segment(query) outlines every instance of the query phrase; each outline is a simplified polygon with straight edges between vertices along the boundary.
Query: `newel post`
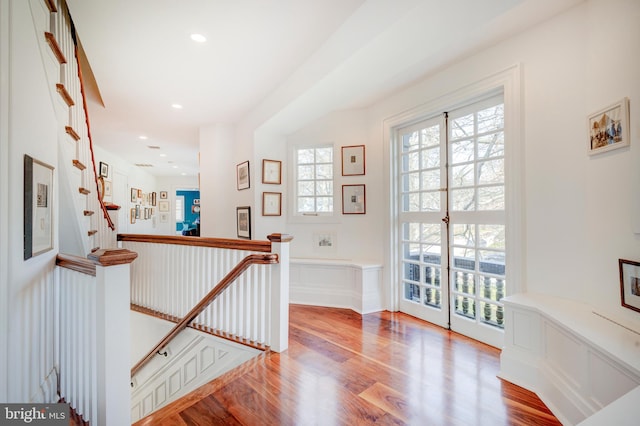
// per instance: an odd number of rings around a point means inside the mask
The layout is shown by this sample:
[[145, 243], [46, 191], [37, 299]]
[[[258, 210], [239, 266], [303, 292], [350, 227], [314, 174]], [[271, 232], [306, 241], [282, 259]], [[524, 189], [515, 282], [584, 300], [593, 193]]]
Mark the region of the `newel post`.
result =
[[271, 270], [272, 293], [271, 294], [271, 340], [270, 349], [276, 352], [284, 352], [288, 347], [289, 309], [289, 246], [294, 236], [283, 234], [272, 234], [267, 237], [272, 244], [272, 252], [278, 255], [279, 263], [272, 265]]
[[130, 323], [130, 265], [138, 255], [134, 252], [124, 249], [101, 249], [86, 256], [96, 265], [96, 300], [95, 313], [96, 317], [97, 385], [98, 408], [97, 406], [98, 425], [118, 426], [131, 424], [131, 406], [130, 377], [131, 365], [130, 352], [131, 348]]

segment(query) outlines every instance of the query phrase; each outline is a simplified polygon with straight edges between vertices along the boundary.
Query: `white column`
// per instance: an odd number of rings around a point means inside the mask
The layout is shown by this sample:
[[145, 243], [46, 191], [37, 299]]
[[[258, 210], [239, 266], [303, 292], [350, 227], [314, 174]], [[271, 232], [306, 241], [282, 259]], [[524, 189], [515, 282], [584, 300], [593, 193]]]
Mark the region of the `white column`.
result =
[[123, 249], [97, 250], [87, 257], [96, 264], [96, 329], [98, 424], [106, 426], [131, 425], [131, 404], [130, 373], [132, 364], [130, 356], [130, 263], [137, 257], [136, 253]]
[[272, 234], [267, 237], [272, 242], [272, 252], [278, 255], [279, 263], [272, 266], [271, 271], [271, 336], [270, 349], [276, 352], [284, 352], [288, 347], [289, 309], [289, 254], [290, 242], [294, 237], [284, 234]]

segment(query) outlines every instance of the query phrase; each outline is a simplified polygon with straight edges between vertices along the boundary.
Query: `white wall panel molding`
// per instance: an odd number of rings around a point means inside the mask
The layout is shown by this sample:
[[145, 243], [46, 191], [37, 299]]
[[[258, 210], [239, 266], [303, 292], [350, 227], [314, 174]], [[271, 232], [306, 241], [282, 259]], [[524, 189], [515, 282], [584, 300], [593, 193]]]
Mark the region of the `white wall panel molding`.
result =
[[[563, 424], [576, 424], [614, 403], [624, 395], [640, 386], [640, 359], [637, 355], [640, 344], [640, 332], [634, 329], [635, 325], [627, 326], [608, 319], [588, 305], [568, 300], [536, 294], [520, 294], [505, 298], [505, 345], [502, 352], [500, 377], [537, 393]], [[640, 407], [628, 406], [640, 414]]]

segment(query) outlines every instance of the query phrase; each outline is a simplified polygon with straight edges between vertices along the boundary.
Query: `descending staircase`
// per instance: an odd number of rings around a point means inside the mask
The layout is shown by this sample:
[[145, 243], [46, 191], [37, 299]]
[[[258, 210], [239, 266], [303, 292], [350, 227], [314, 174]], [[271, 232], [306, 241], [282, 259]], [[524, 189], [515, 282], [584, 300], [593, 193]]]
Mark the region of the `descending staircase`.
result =
[[[131, 420], [134, 422], [169, 404], [226, 372], [259, 355], [262, 351], [208, 334], [194, 329], [189, 328], [184, 330], [159, 354], [132, 377], [132, 407]], [[137, 360], [172, 328], [173, 323], [132, 310], [132, 360]]]

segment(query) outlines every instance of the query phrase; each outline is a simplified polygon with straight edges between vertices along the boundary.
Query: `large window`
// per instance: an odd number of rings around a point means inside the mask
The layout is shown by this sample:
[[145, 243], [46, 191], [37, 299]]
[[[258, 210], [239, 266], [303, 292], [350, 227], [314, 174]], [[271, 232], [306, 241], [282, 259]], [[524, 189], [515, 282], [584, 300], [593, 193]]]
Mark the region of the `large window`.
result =
[[295, 213], [299, 215], [328, 215], [333, 213], [334, 188], [333, 177], [333, 145], [299, 148], [295, 150], [296, 169], [295, 174], [295, 190], [296, 194], [295, 209]]

